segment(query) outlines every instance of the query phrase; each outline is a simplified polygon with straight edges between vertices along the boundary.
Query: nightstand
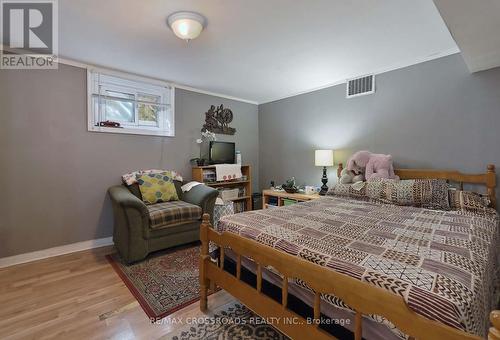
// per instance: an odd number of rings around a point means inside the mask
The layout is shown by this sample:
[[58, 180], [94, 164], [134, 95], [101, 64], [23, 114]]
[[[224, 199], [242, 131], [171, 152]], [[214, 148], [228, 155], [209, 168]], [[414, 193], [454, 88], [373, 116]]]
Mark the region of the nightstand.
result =
[[[263, 209], [276, 207], [281, 206], [289, 205], [295, 203], [307, 201], [316, 199], [322, 197], [318, 194], [309, 195], [302, 193], [288, 193], [284, 191], [273, 190], [271, 189], [263, 190]], [[270, 198], [272, 201], [272, 198], [275, 198], [275, 204], [270, 204]]]

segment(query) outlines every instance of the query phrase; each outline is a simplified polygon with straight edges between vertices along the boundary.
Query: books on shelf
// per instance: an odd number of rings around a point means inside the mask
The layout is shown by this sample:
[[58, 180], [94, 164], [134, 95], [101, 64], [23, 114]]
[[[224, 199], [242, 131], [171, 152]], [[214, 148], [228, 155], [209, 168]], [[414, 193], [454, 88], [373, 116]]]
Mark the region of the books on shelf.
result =
[[208, 170], [203, 170], [203, 182], [215, 182], [216, 180], [216, 174], [215, 170], [214, 170], [206, 169]]

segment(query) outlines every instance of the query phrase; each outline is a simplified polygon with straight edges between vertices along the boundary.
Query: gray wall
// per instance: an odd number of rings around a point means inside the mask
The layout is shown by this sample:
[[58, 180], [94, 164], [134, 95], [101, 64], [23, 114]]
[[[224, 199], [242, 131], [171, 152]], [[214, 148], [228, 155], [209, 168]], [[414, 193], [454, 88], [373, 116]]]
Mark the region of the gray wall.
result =
[[244, 163], [252, 165], [256, 189], [258, 185], [258, 119], [257, 106], [182, 90], [176, 90], [176, 137], [160, 137], [97, 133], [87, 132], [86, 127], [86, 73], [84, 69], [61, 65], [59, 70], [26, 71], [22, 70], [0, 70], [0, 185], [2, 189], [0, 207], [0, 257], [13, 255], [86, 240], [106, 237], [112, 235], [112, 216], [111, 207], [106, 191], [109, 186], [120, 183], [120, 175], [131, 170], [147, 168], [163, 168], [179, 170], [189, 180], [191, 176], [189, 159], [200, 154], [195, 140], [199, 137], [205, 111], [212, 105], [223, 104], [233, 110], [235, 117], [232, 125], [237, 129], [236, 136], [223, 139], [235, 141], [243, 156]]
[[[500, 68], [474, 74], [470, 74], [460, 55], [456, 54], [443, 58], [378, 75], [376, 79], [376, 94], [350, 99], [345, 99], [345, 84], [332, 87], [270, 103], [259, 105], [260, 168], [261, 187], [267, 187], [272, 179], [280, 183], [294, 175], [300, 184], [320, 185], [321, 169], [314, 167], [314, 148], [334, 148], [336, 162], [344, 162], [356, 150], [367, 149], [373, 152], [392, 154], [398, 167], [451, 168], [469, 172], [485, 172], [488, 162], [500, 166]], [[329, 175], [331, 182], [335, 181], [335, 168], [331, 168]]]

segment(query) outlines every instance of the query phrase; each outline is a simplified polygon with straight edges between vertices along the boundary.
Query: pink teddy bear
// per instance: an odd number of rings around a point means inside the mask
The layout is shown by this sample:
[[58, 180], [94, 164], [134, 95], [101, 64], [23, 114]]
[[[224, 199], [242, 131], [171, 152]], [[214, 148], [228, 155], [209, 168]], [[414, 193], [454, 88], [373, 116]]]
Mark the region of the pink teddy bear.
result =
[[356, 172], [354, 173], [364, 172], [366, 180], [369, 180], [375, 178], [398, 179], [400, 178], [395, 175], [393, 166], [392, 157], [391, 155], [379, 154], [374, 154], [368, 151], [357, 151], [349, 160], [347, 166], [347, 170]]

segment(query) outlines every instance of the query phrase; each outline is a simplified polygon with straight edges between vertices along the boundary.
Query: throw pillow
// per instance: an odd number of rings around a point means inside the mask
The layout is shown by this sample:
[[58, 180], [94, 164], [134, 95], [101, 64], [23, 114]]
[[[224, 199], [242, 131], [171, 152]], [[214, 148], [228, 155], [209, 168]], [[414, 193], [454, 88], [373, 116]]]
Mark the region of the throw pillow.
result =
[[490, 201], [488, 196], [473, 192], [469, 191], [464, 191], [451, 188], [449, 190], [449, 195], [450, 207], [452, 210], [473, 211], [483, 211], [490, 206]]
[[382, 198], [383, 190], [383, 181], [370, 181], [364, 182], [360, 186], [359, 183], [353, 184], [347, 184], [337, 183], [331, 188], [329, 190], [327, 194], [328, 195], [346, 196], [361, 199], [370, 200], [379, 200]]
[[357, 190], [354, 189], [351, 184], [336, 183], [335, 185], [328, 190], [327, 195], [331, 195], [344, 196], [359, 198], [366, 198], [366, 188], [363, 186], [361, 189]]
[[448, 184], [446, 180], [438, 179], [412, 179], [410, 180], [388, 181], [383, 181], [384, 190], [383, 199], [388, 203], [399, 205], [421, 207], [431, 209], [446, 210], [450, 209], [448, 194]]
[[178, 200], [177, 192], [173, 180], [173, 175], [169, 170], [164, 172], [144, 174], [137, 175], [137, 179], [143, 200], [146, 204], [151, 204]]
[[125, 185], [130, 186], [137, 183], [137, 176], [142, 175], [156, 173], [170, 172], [174, 180], [182, 182], [183, 180], [182, 176], [177, 172], [173, 170], [164, 170], [151, 169], [147, 170], [143, 170], [135, 171], [122, 175], [122, 180]]

